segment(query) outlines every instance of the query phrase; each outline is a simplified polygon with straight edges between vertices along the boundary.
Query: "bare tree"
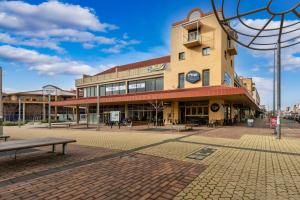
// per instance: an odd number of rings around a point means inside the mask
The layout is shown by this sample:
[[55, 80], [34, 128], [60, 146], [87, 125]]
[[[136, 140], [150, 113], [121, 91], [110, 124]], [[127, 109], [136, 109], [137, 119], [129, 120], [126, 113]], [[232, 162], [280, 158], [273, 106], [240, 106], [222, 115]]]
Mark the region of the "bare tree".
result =
[[158, 123], [158, 112], [163, 110], [163, 101], [158, 101], [157, 99], [153, 102], [154, 101], [149, 101], [149, 102], [154, 108], [156, 113], [155, 114], [155, 125], [157, 129]]

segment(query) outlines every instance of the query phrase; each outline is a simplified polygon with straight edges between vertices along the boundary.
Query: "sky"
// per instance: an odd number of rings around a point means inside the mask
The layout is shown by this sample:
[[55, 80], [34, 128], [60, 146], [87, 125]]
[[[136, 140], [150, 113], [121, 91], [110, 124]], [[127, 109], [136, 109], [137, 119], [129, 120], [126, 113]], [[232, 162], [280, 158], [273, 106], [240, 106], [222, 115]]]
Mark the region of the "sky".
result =
[[[39, 89], [46, 84], [52, 84], [65, 89], [75, 89], [75, 79], [79, 78], [84, 74], [92, 75], [113, 66], [168, 55], [170, 50], [170, 32], [171, 24], [186, 18], [188, 12], [192, 9], [197, 7], [206, 12], [212, 11], [211, 0], [130, 0], [126, 1], [120, 0], [93, 0], [45, 1], [0, 1], [0, 63], [4, 71], [4, 92], [11, 92], [33, 90]], [[240, 76], [253, 77], [261, 97], [262, 103], [271, 109], [272, 105], [273, 51], [263, 52], [258, 52], [239, 46], [235, 62], [235, 69]], [[299, 88], [300, 82], [300, 44], [282, 51], [282, 101], [283, 107], [300, 103], [300, 92]], [[285, 0], [285, 7], [274, 0], [273, 11], [278, 12], [293, 6], [297, 0]], [[261, 15], [253, 20], [250, 15], [247, 19], [247, 23], [256, 25], [266, 21], [266, 17]], [[263, 0], [251, 0], [252, 4], [244, 4], [249, 10], [252, 5], [262, 4]], [[233, 11], [233, 6], [229, 6], [227, 10]], [[298, 20], [292, 17], [287, 20]], [[278, 23], [275, 17], [274, 24]], [[299, 31], [294, 33], [299, 35]]]

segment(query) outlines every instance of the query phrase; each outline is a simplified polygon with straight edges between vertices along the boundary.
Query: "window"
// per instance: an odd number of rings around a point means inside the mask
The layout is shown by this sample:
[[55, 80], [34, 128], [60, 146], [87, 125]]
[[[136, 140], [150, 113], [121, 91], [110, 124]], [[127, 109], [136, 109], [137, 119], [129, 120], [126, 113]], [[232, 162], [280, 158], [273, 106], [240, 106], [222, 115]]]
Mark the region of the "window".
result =
[[178, 73], [178, 88], [184, 88], [185, 77], [184, 73], [180, 73], [179, 75]]
[[163, 78], [157, 78], [156, 81], [156, 85], [155, 90], [163, 90], [164, 87], [163, 82]]
[[209, 86], [210, 84], [210, 71], [208, 70], [203, 70], [203, 86]]
[[227, 58], [227, 52], [228, 51], [224, 50], [224, 56], [226, 60]]
[[155, 79], [149, 79], [147, 80], [146, 81], [146, 91], [154, 91], [155, 89], [156, 82]]
[[106, 87], [106, 96], [109, 96], [113, 94], [112, 88], [112, 84], [107, 84]]
[[100, 88], [100, 96], [105, 96], [106, 94], [105, 87], [106, 89], [105, 85], [101, 85]]
[[204, 56], [206, 56], [210, 55], [210, 51], [211, 51], [210, 47], [207, 47], [202, 49], [202, 55]]
[[179, 55], [179, 60], [185, 60], [185, 52], [180, 52]]

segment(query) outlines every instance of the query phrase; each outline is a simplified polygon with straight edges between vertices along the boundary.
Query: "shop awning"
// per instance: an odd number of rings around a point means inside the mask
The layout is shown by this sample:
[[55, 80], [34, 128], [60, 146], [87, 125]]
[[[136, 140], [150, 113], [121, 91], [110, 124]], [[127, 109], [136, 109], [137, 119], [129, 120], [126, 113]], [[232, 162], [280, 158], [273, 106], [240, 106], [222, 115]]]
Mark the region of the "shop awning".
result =
[[[221, 97], [225, 100], [240, 102], [245, 101], [245, 103], [251, 105], [251, 107], [259, 107], [255, 103], [253, 98], [246, 89], [242, 87], [238, 88], [237, 87], [217, 86], [212, 86], [208, 87], [204, 87], [185, 89], [168, 90], [162, 91], [149, 92], [130, 94], [118, 95], [106, 96], [100, 97], [100, 104], [111, 104], [130, 103], [145, 102], [158, 100], [171, 101], [177, 100], [184, 101], [190, 100], [191, 101], [198, 99], [202, 99], [210, 97], [214, 97], [218, 98]], [[51, 105], [54, 106], [77, 106], [97, 103], [97, 97], [92, 97], [88, 98], [71, 99], [63, 101], [52, 102]]]

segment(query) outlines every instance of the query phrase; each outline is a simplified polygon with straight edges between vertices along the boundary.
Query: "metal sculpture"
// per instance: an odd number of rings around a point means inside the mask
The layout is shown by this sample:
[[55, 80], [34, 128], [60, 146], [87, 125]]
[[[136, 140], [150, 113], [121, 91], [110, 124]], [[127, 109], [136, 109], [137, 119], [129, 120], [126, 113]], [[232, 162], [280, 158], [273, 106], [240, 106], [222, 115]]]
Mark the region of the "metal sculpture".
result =
[[[281, 0], [282, 5], [293, 2], [290, 8], [283, 11], [275, 11], [271, 8], [275, 1], [273, 0], [259, 1], [258, 4], [266, 3], [262, 6], [258, 5], [259, 6], [254, 5], [251, 1], [247, 0], [242, 2], [241, 0], [211, 0], [212, 6], [217, 19], [223, 29], [228, 35], [228, 36], [239, 44], [247, 48], [260, 51], [277, 50], [277, 65], [276, 69], [277, 73], [277, 102], [277, 124], [276, 128], [277, 138], [280, 139], [281, 135], [281, 122], [280, 124], [281, 105], [281, 49], [290, 47], [300, 43], [300, 13], [299, 8], [300, 4], [299, 0], [289, 0], [289, 3], [285, 0]], [[263, 25], [253, 24], [249, 23], [249, 17], [253, 18], [254, 15], [257, 15], [254, 18], [259, 19], [258, 16], [268, 16]], [[233, 9], [224, 9], [230, 6], [234, 8], [235, 13], [228, 16], [227, 17], [225, 12]], [[256, 7], [257, 7], [245, 12], [245, 7]], [[247, 6], [242, 7], [241, 3], [247, 3]], [[220, 7], [216, 7], [218, 3]]]

